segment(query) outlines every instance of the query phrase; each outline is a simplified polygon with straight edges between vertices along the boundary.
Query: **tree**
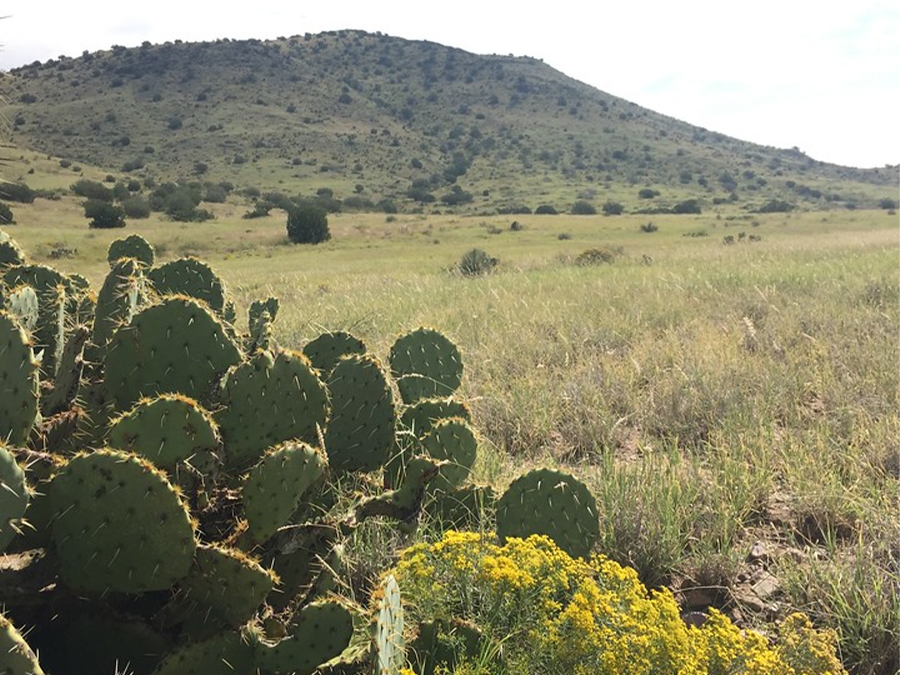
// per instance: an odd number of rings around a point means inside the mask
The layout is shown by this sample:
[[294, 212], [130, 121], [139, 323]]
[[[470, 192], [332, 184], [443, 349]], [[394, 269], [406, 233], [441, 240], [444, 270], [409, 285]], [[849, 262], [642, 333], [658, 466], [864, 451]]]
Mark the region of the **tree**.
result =
[[596, 208], [590, 203], [583, 200], [579, 200], [574, 203], [571, 209], [571, 213], [575, 215], [593, 215], [597, 213]]
[[120, 206], [107, 202], [99, 200], [89, 199], [84, 204], [84, 209], [85, 217], [91, 219], [89, 226], [91, 228], [101, 229], [120, 228], [125, 226], [125, 212]]
[[287, 232], [289, 239], [294, 243], [303, 243], [316, 244], [329, 240], [330, 236], [326, 211], [320, 207], [312, 204], [301, 204], [290, 209], [288, 213]]

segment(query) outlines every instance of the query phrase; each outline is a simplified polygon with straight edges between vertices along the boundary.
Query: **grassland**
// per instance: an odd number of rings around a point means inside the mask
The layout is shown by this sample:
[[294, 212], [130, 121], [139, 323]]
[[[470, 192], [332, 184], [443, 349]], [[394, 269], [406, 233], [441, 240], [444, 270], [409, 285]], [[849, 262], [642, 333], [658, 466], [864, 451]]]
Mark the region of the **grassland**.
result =
[[[719, 605], [744, 624], [755, 625], [799, 608], [840, 631], [842, 658], [857, 673], [894, 673], [900, 650], [897, 493], [900, 476], [898, 374], [900, 322], [900, 244], [897, 218], [881, 210], [745, 215], [738, 210], [694, 216], [577, 216], [331, 215], [332, 241], [312, 248], [287, 244], [282, 212], [251, 221], [241, 219], [246, 203], [216, 204], [217, 221], [189, 225], [156, 219], [131, 222], [125, 231], [91, 231], [72, 197], [16, 209], [17, 225], [6, 228], [34, 259], [86, 274], [97, 287], [106, 273], [106, 247], [124, 233], [139, 232], [155, 244], [162, 259], [197, 253], [219, 271], [242, 312], [252, 300], [272, 294], [282, 299], [275, 335], [284, 346], [297, 347], [327, 329], [350, 329], [383, 358], [396, 334], [423, 324], [437, 327], [459, 343], [467, 367], [463, 390], [483, 440], [475, 479], [502, 487], [526, 467], [536, 464], [566, 466], [589, 484], [602, 508], [600, 551], [637, 569], [646, 584], [672, 586], [685, 606]], [[465, 250], [480, 247], [501, 260], [495, 274], [468, 279], [450, 271]], [[578, 266], [574, 258], [591, 247], [617, 254], [610, 264]], [[639, 229], [650, 219], [659, 229], [651, 234]]]

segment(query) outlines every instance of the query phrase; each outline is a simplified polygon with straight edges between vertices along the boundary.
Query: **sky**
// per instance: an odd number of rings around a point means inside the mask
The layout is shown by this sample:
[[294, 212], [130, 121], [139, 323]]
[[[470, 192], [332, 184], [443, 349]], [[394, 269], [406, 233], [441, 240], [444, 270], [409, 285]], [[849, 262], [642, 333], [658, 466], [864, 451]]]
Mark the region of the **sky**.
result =
[[466, 0], [451, 2], [344, 0], [287, 3], [277, 0], [256, 0], [252, 3], [221, 3], [163, 0], [150, 3], [97, 0], [87, 5], [66, 0], [14, 3], [0, 26], [0, 69], [122, 45], [130, 47], [149, 42], [213, 40], [217, 38], [271, 38], [339, 29], [358, 29], [418, 40], [427, 40], [481, 54], [510, 54], [535, 57], [566, 74], [606, 92], [692, 124], [752, 142], [783, 148], [796, 147], [817, 160], [859, 167], [875, 167], [900, 163], [900, 3], [895, 0], [846, 0], [823, 4], [807, 0], [757, 0], [740, 3], [700, 0], [594, 3], [572, 0], [528, 4]]

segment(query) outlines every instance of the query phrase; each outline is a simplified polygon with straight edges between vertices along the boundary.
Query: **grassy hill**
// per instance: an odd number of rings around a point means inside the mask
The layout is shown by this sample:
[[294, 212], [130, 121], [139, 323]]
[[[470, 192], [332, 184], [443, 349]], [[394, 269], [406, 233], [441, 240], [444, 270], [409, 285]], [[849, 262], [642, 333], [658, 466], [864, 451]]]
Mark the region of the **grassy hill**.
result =
[[580, 199], [599, 209], [608, 201], [621, 202], [627, 211], [667, 209], [686, 199], [698, 199], [704, 208], [717, 204], [755, 211], [775, 199], [803, 209], [874, 206], [897, 191], [898, 167], [862, 170], [817, 162], [796, 150], [782, 150], [741, 141], [652, 112], [570, 78], [533, 58], [481, 56], [442, 46], [353, 30], [262, 41], [256, 40], [144, 45], [34, 63], [11, 71], [4, 83], [15, 144], [62, 159], [60, 183], [77, 180], [81, 164], [95, 165], [118, 176], [140, 179], [225, 181], [294, 195], [326, 188], [363, 210], [389, 198], [402, 209], [485, 211], [548, 204], [563, 212]]

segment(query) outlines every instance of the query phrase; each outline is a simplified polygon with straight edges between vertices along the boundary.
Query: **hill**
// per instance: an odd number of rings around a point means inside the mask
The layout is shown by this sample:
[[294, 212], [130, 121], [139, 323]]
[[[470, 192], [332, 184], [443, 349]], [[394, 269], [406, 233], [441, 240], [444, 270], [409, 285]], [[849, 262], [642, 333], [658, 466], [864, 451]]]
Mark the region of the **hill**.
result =
[[477, 55], [444, 46], [353, 30], [277, 39], [151, 44], [36, 62], [11, 71], [4, 84], [15, 144], [58, 157], [76, 180], [75, 164], [86, 163], [136, 179], [222, 181], [292, 194], [329, 190], [355, 207], [370, 208], [387, 198], [403, 208], [513, 209], [547, 204], [566, 211], [579, 199], [598, 209], [609, 200], [622, 203], [627, 210], [666, 210], [687, 199], [757, 210], [773, 202], [798, 208], [871, 207], [896, 192], [898, 167], [863, 170], [821, 163], [797, 151], [754, 145], [659, 114], [576, 81], [533, 58]]

